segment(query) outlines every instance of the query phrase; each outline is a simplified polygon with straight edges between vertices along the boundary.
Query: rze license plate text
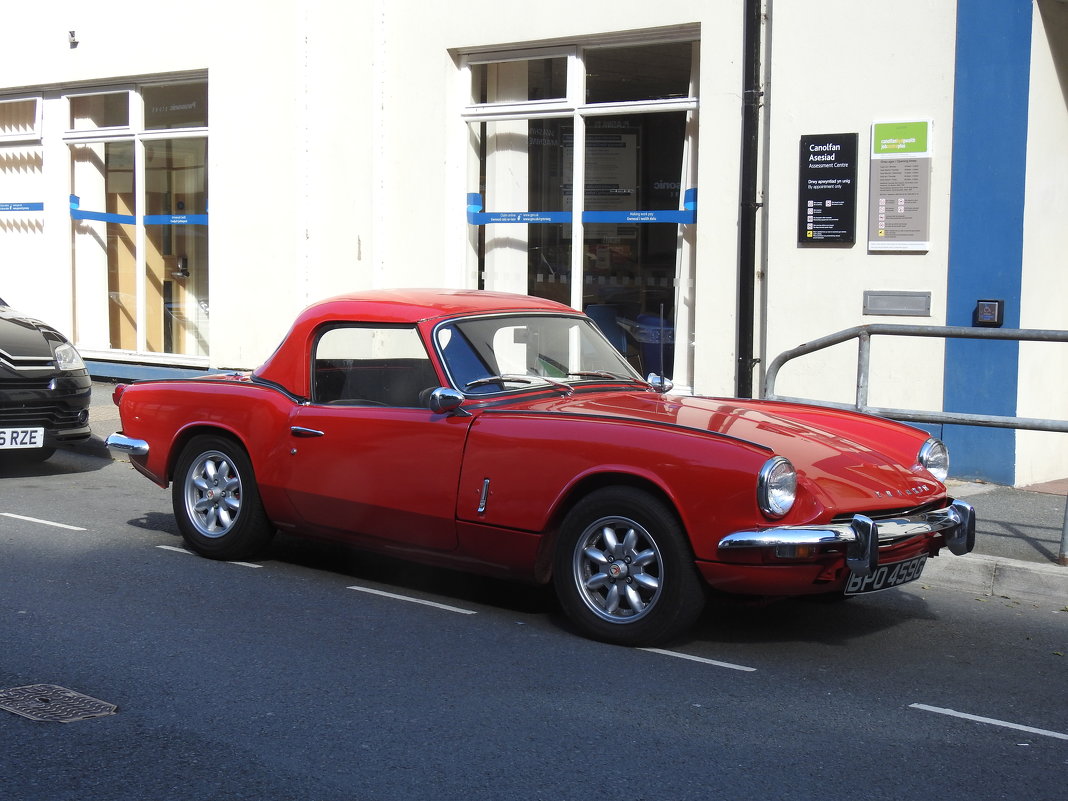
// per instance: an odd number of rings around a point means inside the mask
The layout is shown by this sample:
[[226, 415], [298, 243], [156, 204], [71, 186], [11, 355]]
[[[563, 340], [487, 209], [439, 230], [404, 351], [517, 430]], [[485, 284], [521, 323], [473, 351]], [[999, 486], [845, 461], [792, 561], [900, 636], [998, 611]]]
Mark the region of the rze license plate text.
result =
[[879, 591], [901, 585], [919, 579], [927, 559], [927, 553], [905, 561], [879, 566], [870, 576], [851, 574], [845, 589], [845, 594], [852, 595]]
[[0, 449], [41, 448], [44, 444], [44, 428], [0, 428]]

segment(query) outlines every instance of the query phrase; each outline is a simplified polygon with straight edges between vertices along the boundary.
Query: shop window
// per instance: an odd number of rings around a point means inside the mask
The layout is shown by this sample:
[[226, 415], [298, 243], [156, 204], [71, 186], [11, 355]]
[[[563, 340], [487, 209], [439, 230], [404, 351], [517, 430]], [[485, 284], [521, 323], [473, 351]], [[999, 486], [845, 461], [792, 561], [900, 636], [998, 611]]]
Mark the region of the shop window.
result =
[[151, 130], [182, 128], [199, 128], [208, 126], [207, 81], [198, 82], [144, 86], [142, 93], [144, 105], [145, 130]]
[[41, 138], [41, 105], [39, 97], [0, 101], [0, 143], [36, 141]]
[[469, 123], [470, 162], [468, 198], [471, 256], [480, 287], [548, 297], [588, 311], [614, 343], [640, 371], [669, 375], [681, 386], [689, 385], [692, 374], [693, 269], [696, 238], [696, 97], [697, 41], [680, 36], [675, 40], [641, 44], [576, 46], [546, 57], [520, 58], [521, 54], [469, 57], [473, 99], [465, 114]]
[[472, 85], [472, 102], [476, 104], [561, 99], [566, 97], [566, 67], [567, 61], [565, 57], [549, 57], [543, 58], [512, 60], [473, 65], [471, 69]]
[[131, 140], [72, 145], [72, 247], [75, 264], [75, 289], [78, 306], [77, 336], [81, 344], [102, 349], [137, 350], [138, 330], [137, 300], [138, 296], [135, 201], [134, 144]]
[[[639, 46], [592, 48], [586, 51], [584, 60], [586, 75], [586, 103], [656, 100], [688, 97], [691, 77], [691, 51], [685, 43], [668, 43]], [[641, 64], [641, 69], [636, 69], [636, 64]]]
[[4, 273], [0, 294], [15, 304], [26, 293], [34, 293], [41, 280], [39, 274], [30, 267], [39, 263], [43, 245], [45, 201], [47, 197], [44, 181], [44, 149], [41, 143], [41, 100], [34, 98], [0, 100], [0, 268]]
[[130, 92], [123, 91], [72, 96], [69, 100], [69, 131], [98, 131], [104, 129], [126, 128], [130, 127]]
[[151, 352], [207, 356], [209, 293], [207, 262], [208, 258], [207, 199], [207, 138], [196, 137], [146, 141], [145, 146], [145, 284], [151, 301], [146, 307], [146, 347]]
[[137, 87], [128, 91], [87, 93], [70, 97], [71, 210], [75, 295], [75, 332], [81, 350], [110, 358], [125, 354], [155, 355], [160, 361], [199, 364], [208, 357], [209, 317], [208, 211], [207, 84], [203, 81]]

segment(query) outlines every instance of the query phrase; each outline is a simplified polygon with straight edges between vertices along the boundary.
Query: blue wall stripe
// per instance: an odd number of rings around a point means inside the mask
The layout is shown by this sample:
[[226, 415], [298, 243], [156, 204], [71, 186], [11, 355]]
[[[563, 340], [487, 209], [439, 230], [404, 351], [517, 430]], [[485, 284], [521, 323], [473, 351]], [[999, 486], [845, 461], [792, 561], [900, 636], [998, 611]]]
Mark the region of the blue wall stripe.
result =
[[[1032, 0], [969, 0], [957, 3], [956, 59], [947, 300], [947, 325], [970, 325], [977, 299], [1004, 299], [1006, 328], [1020, 327], [1020, 311]], [[945, 369], [944, 410], [1015, 416], [1018, 381], [1018, 343], [947, 339]], [[1015, 430], [946, 425], [942, 434], [952, 454], [952, 475], [963, 478], [980, 478], [1009, 485], [1015, 482]]]

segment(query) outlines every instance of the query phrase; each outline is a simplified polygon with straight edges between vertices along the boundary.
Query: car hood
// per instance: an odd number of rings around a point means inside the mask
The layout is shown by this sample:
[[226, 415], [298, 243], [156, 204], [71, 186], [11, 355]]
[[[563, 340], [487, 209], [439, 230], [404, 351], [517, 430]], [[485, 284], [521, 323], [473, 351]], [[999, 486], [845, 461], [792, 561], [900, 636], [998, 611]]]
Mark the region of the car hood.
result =
[[710, 431], [749, 443], [790, 459], [802, 480], [826, 507], [884, 509], [908, 507], [945, 497], [945, 487], [916, 463], [919, 450], [929, 435], [921, 430], [889, 420], [826, 407], [779, 402], [668, 395], [646, 392], [578, 392], [570, 396], [561, 396], [523, 405], [536, 411], [619, 417]]
[[57, 331], [43, 322], [28, 317], [6, 306], [0, 306], [0, 353], [14, 359], [42, 359], [49, 360], [53, 358], [52, 342], [65, 342], [64, 337]]

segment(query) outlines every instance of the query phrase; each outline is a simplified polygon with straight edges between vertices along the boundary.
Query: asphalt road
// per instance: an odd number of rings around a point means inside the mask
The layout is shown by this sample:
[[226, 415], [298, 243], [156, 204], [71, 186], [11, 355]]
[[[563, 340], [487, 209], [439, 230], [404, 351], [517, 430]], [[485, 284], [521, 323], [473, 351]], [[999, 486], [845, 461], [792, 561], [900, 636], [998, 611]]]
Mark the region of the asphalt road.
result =
[[62, 452], [41, 468], [5, 472], [0, 481], [0, 689], [51, 683], [118, 705], [113, 715], [67, 723], [40, 723], [0, 710], [0, 799], [35, 799], [571, 799], [614, 796], [635, 799], [1063, 799], [1068, 777], [1068, 605], [1053, 597], [1034, 600], [978, 595], [926, 581], [839, 604], [792, 600], [761, 608], [716, 604], [688, 638], [663, 652], [616, 648], [573, 635], [549, 594], [540, 590], [363, 556], [340, 546], [279, 537], [265, 560], [252, 564], [210, 562], [182, 551], [168, 497], [120, 461]]

